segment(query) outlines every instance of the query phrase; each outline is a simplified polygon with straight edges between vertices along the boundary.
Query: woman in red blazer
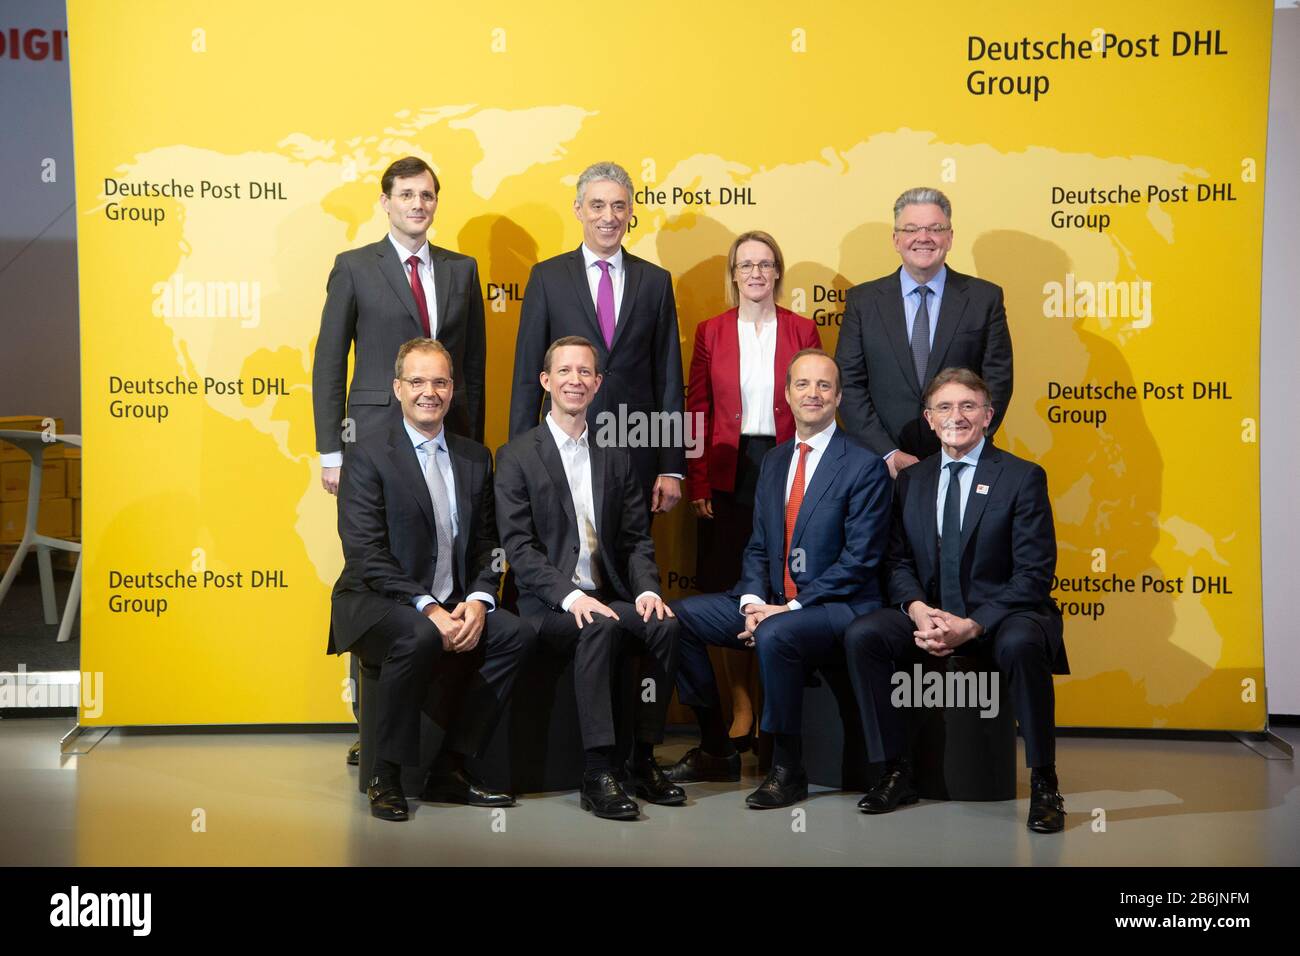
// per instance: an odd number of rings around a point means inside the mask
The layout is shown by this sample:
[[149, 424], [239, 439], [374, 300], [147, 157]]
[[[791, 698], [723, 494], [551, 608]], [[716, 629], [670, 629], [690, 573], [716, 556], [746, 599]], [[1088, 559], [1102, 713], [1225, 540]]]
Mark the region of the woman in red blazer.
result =
[[793, 356], [804, 348], [820, 348], [819, 331], [813, 322], [775, 304], [781, 290], [784, 264], [779, 246], [770, 234], [755, 230], [738, 236], [728, 254], [728, 292], [733, 308], [698, 325], [686, 394], [687, 411], [703, 415], [705, 434], [702, 456], [688, 460], [686, 493], [697, 517], [698, 541], [697, 587], [704, 593], [728, 591], [738, 580], [742, 555], [752, 529], [754, 490], [762, 457], [770, 449], [794, 435], [794, 419], [784, 396], [785, 373]]

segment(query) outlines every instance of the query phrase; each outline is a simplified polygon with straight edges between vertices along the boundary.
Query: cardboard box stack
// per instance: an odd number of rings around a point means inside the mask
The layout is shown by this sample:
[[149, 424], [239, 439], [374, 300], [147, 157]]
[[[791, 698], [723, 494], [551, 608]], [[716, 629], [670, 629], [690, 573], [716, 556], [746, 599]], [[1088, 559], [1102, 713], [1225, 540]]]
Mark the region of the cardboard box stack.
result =
[[[80, 540], [80, 449], [55, 442], [50, 444], [44, 452], [37, 529], [41, 533], [52, 537]], [[6, 567], [22, 537], [25, 527], [31, 468], [31, 460], [26, 453], [11, 443], [0, 441], [0, 569]], [[43, 431], [47, 419], [39, 416], [0, 416], [0, 430]], [[63, 432], [62, 419], [53, 419], [56, 433]], [[54, 552], [57, 561], [64, 552]]]

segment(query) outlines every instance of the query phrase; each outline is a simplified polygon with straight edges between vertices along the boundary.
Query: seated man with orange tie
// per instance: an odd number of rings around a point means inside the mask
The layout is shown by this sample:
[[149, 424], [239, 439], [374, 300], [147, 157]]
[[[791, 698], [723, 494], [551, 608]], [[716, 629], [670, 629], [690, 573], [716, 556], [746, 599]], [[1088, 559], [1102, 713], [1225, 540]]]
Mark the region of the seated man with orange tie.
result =
[[701, 745], [689, 751], [668, 773], [673, 781], [739, 780], [740, 763], [724, 724], [707, 645], [756, 650], [765, 693], [761, 729], [774, 737], [773, 765], [764, 783], [745, 800], [751, 808], [779, 808], [806, 798], [808, 784], [802, 761], [802, 701], [806, 675], [842, 656], [842, 634], [855, 618], [881, 606], [880, 568], [887, 538], [892, 488], [884, 460], [836, 429], [835, 416], [841, 397], [839, 369], [833, 357], [818, 349], [805, 349], [795, 355], [786, 374], [785, 396], [795, 419], [796, 437], [770, 450], [761, 462], [755, 497], [754, 528], [744, 555], [741, 579], [730, 593], [692, 596], [671, 605], [682, 623], [677, 684], [680, 700], [695, 710], [701, 729]]

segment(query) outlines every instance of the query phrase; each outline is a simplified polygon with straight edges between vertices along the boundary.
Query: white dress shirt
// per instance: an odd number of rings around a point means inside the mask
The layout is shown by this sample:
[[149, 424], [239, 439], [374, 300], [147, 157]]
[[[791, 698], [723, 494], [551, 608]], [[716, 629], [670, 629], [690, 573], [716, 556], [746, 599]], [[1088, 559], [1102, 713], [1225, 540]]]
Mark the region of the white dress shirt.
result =
[[[811, 449], [807, 455], [804, 467], [804, 486], [805, 494], [812, 484], [813, 476], [820, 460], [836, 430], [836, 425], [833, 419], [824, 430], [805, 440]], [[786, 478], [783, 504], [788, 504], [800, 457], [798, 445], [802, 440], [796, 435], [794, 448]], [[767, 603], [759, 595], [746, 594], [741, 597], [739, 604], [742, 613], [745, 606], [751, 603], [763, 604]], [[786, 606], [792, 610], [799, 610], [801, 606], [797, 599], [791, 599]], [[779, 545], [784, 550], [784, 526]]]
[[756, 326], [754, 322], [737, 319], [740, 359], [740, 375], [742, 414], [741, 435], [776, 437], [774, 406], [776, 330], [777, 322], [774, 317]]
[[[545, 420], [559, 451], [569, 486], [579, 533], [579, 554], [572, 581], [577, 587], [565, 597], [561, 604], [563, 611], [568, 612], [574, 603], [588, 592], [600, 588], [599, 565], [594, 559], [599, 543], [594, 500], [589, 442], [589, 429], [585, 425], [582, 435], [576, 440], [566, 434], [548, 411]], [[638, 602], [645, 595], [658, 596], [652, 591], [646, 591], [637, 597]]]
[[[455, 478], [446, 441], [446, 430], [441, 428], [433, 440], [427, 439], [415, 429], [403, 417], [403, 424], [416, 452], [422, 472], [427, 473], [429, 452], [426, 442], [432, 441], [437, 450], [435, 461], [447, 490], [452, 527], [452, 535], [453, 541], [459, 532], [459, 519], [457, 507]], [[479, 591], [468, 595], [464, 601], [478, 600], [488, 605], [489, 611], [495, 609], [495, 596]], [[417, 609], [423, 611], [429, 604], [436, 602], [432, 595], [422, 595], [411, 600]]]
[[[604, 260], [610, 264], [609, 273], [611, 277], [614, 294], [614, 317], [616, 329], [622, 302], [626, 276], [623, 252], [621, 247], [615, 254]], [[602, 270], [595, 264], [602, 259], [583, 243], [582, 247], [585, 269], [594, 306], [598, 307], [598, 293]]]
[[[418, 253], [413, 253], [398, 243], [390, 231], [388, 239], [396, 251], [399, 264], [409, 287], [410, 283], [410, 269], [406, 264], [411, 255], [416, 255], [420, 260], [418, 271], [425, 296], [429, 317], [431, 338], [437, 338], [438, 322], [435, 282], [431, 262], [431, 252], [429, 244], [426, 239]], [[340, 451], [321, 454], [321, 468], [337, 468], [342, 466], [343, 453]]]

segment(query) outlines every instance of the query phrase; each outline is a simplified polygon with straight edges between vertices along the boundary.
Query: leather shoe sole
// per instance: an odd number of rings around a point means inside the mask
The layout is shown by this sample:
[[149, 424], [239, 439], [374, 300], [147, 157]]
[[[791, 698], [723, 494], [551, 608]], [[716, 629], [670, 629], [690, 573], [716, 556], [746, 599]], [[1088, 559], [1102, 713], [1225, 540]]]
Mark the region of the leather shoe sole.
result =
[[581, 808], [585, 811], [593, 812], [598, 818], [618, 820], [635, 820], [639, 815], [639, 809], [635, 807], [615, 810], [607, 810], [597, 809], [594, 805], [586, 796], [581, 796], [580, 801]]

